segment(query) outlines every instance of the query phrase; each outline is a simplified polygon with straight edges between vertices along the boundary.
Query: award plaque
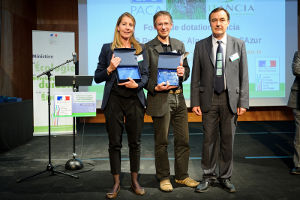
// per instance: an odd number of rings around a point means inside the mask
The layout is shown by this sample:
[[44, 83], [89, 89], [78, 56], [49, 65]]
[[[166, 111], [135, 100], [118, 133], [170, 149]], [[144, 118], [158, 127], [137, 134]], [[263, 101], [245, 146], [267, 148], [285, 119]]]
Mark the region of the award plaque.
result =
[[178, 86], [179, 84], [179, 80], [177, 74], [177, 68], [180, 64], [181, 58], [182, 60], [182, 55], [177, 53], [168, 52], [166, 53], [161, 53], [159, 54], [158, 63], [157, 83], [158, 84], [162, 83], [163, 82], [167, 83], [167, 80], [171, 86]]
[[128, 77], [132, 78], [133, 79], [137, 82], [138, 81], [140, 81], [141, 77], [140, 75], [138, 66], [131, 66], [129, 67], [119, 66], [117, 67], [117, 71], [119, 82], [121, 82], [128, 81]]
[[114, 48], [114, 53], [115, 57], [120, 57], [121, 59], [121, 61], [117, 68], [117, 72], [118, 82], [120, 83], [128, 81], [128, 78], [131, 78], [137, 82], [138, 82], [141, 80], [141, 76], [138, 65], [137, 57], [135, 54], [135, 52], [136, 50], [132, 48], [116, 48], [115, 50]]
[[175, 69], [167, 69], [159, 68], [158, 71], [157, 80], [157, 84], [159, 84], [165, 81], [166, 85], [168, 80], [170, 85], [178, 86], [178, 84], [179, 80], [178, 82], [177, 70]]

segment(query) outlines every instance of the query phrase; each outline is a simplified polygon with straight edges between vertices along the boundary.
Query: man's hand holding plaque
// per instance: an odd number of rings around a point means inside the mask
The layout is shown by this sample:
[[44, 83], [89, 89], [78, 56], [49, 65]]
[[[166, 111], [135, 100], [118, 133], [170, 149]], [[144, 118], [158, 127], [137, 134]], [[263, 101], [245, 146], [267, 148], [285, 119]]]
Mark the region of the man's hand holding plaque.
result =
[[182, 77], [183, 77], [185, 70], [183, 66], [182, 67], [182, 63], [181, 65], [177, 67], [177, 76]]

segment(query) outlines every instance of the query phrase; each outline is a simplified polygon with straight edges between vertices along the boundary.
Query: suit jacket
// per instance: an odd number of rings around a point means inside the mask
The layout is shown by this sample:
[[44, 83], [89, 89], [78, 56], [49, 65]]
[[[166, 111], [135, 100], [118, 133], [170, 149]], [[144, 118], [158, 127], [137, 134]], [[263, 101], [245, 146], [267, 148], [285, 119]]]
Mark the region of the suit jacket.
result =
[[[102, 102], [101, 109], [104, 110], [107, 104], [110, 94], [112, 88], [115, 81], [117, 81], [117, 74], [116, 70], [114, 71], [109, 75], [107, 74], [107, 70], [106, 70], [110, 64], [111, 59], [113, 53], [111, 49], [111, 43], [107, 43], [102, 46], [101, 52], [99, 56], [99, 59], [96, 71], [95, 72], [94, 79], [96, 83], [100, 83], [106, 80], [105, 85], [104, 92]], [[145, 52], [145, 50], [142, 51], [143, 55], [144, 61], [139, 62], [138, 65], [139, 69], [141, 73], [141, 82], [138, 82], [137, 95], [139, 99], [139, 100], [144, 107], [146, 106], [146, 101], [143, 89], [146, 84], [148, 80], [148, 75], [147, 58]]]
[[[154, 88], [157, 84], [157, 69], [159, 53], [164, 52], [160, 42], [157, 37], [145, 44], [149, 66], [149, 80], [146, 87], [147, 91], [148, 91], [147, 96], [147, 103], [146, 113], [151, 116], [158, 117], [165, 115], [165, 113], [169, 111], [168, 96], [168, 91], [162, 92], [156, 92]], [[170, 38], [170, 42], [172, 51], [176, 50], [178, 52], [185, 53], [185, 49], [184, 44], [180, 41], [174, 38]], [[189, 76], [190, 69], [187, 62], [186, 57], [183, 62], [183, 67], [185, 68], [185, 72], [183, 78], [184, 82]]]
[[295, 109], [300, 109], [300, 91], [299, 93], [300, 87], [300, 52], [298, 51], [296, 52], [295, 52], [292, 65], [292, 69], [294, 76], [295, 74], [295, 79], [291, 88], [291, 92], [289, 97], [288, 106]]
[[[249, 91], [248, 70], [247, 57], [246, 53], [245, 44], [242, 40], [232, 37], [227, 34], [226, 54], [225, 61], [225, 69], [226, 87], [228, 92], [230, 108], [233, 113], [237, 113], [237, 107], [249, 108]], [[208, 112], [210, 109], [214, 92], [214, 77], [215, 75], [212, 45], [212, 36], [209, 37], [197, 42], [195, 46], [191, 82], [191, 107], [200, 106], [202, 112]], [[229, 57], [236, 53], [238, 54], [239, 58], [233, 61]]]

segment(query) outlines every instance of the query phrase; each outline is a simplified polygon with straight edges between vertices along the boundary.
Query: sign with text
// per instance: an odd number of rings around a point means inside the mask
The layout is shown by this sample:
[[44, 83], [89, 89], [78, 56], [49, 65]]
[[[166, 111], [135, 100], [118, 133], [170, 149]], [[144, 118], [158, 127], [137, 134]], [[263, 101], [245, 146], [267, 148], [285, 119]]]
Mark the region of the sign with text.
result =
[[55, 95], [55, 112], [54, 116], [57, 117], [87, 117], [96, 116], [96, 93], [94, 92], [75, 92], [71, 95]]
[[73, 110], [72, 113], [74, 114], [72, 115], [77, 117], [96, 116], [96, 92], [75, 92], [77, 93], [73, 93], [73, 102], [72, 106]]

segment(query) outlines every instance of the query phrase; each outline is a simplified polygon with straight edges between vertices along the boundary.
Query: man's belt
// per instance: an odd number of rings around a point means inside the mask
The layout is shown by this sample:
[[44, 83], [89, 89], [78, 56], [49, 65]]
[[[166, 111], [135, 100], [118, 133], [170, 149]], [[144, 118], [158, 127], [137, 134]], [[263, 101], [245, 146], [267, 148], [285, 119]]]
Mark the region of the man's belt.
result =
[[170, 90], [169, 93], [172, 94], [179, 94], [183, 92], [182, 89], [178, 89], [176, 90]]

